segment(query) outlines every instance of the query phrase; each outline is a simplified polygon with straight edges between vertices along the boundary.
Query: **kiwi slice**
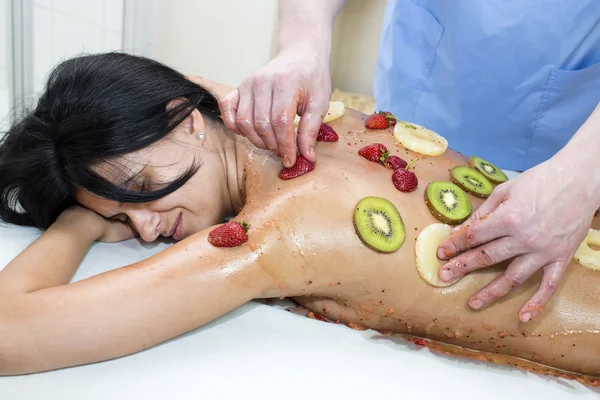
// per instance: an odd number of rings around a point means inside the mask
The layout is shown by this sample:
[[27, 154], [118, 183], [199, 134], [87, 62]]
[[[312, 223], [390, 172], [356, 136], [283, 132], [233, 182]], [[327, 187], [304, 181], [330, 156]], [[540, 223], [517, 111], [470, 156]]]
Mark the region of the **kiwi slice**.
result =
[[405, 227], [400, 214], [394, 204], [384, 198], [376, 197], [364, 197], [356, 206], [354, 216], [354, 226], [359, 237], [368, 247], [376, 251], [384, 253], [390, 253], [395, 251], [401, 247], [404, 242], [406, 235]]
[[475, 156], [471, 156], [468, 160], [470, 166], [478, 171], [486, 177], [491, 183], [499, 184], [507, 181], [509, 177], [507, 177], [502, 170], [493, 164], [479, 157]]
[[470, 216], [472, 208], [470, 200], [466, 193], [458, 186], [450, 182], [438, 181], [434, 181], [429, 184], [425, 192], [425, 201], [429, 210], [435, 218], [444, 223], [455, 225], [462, 223]]
[[479, 197], [487, 197], [493, 192], [493, 186], [490, 182], [484, 175], [472, 168], [464, 166], [459, 166], [452, 169], [451, 174], [452, 181], [464, 190]]

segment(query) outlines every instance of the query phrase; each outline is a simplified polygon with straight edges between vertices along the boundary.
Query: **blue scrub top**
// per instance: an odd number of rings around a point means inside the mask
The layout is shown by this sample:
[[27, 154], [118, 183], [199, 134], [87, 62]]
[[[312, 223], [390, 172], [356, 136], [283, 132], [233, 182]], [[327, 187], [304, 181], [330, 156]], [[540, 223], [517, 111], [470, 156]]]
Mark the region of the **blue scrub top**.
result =
[[502, 168], [522, 171], [549, 159], [569, 141], [600, 101], [600, 0], [389, 0], [383, 24], [374, 88], [377, 110], [390, 110], [399, 118], [423, 125], [439, 133], [448, 139], [450, 147], [468, 156], [477, 155], [494, 163]]

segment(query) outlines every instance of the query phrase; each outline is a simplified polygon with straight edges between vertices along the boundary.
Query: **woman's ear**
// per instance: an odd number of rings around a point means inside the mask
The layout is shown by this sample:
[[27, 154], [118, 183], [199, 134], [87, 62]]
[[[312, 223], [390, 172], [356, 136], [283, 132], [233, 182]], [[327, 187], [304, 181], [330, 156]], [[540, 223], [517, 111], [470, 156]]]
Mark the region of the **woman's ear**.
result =
[[[195, 108], [194, 108], [192, 112], [179, 124], [178, 128], [183, 130], [184, 133], [196, 136], [199, 132], [205, 133], [205, 122], [203, 117], [201, 113]], [[167, 104], [166, 109], [168, 111], [179, 105], [187, 100], [181, 99], [174, 99]]]

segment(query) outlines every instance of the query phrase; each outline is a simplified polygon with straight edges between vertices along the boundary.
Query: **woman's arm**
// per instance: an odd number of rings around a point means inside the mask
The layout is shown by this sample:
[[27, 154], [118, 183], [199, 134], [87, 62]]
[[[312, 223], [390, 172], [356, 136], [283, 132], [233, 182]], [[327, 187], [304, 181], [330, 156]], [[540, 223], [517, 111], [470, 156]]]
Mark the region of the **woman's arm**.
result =
[[146, 260], [71, 284], [67, 284], [98, 230], [90, 228], [90, 220], [81, 217], [76, 224], [57, 223], [22, 253], [0, 273], [0, 374], [5, 375], [37, 372], [110, 359], [140, 351], [198, 327], [256, 297], [268, 295], [274, 285], [270, 274], [256, 262], [256, 258], [247, 245], [229, 249], [219, 249], [211, 246], [206, 239], [209, 231], [203, 231]]
[[42, 289], [69, 283], [91, 244], [95, 241], [114, 242], [121, 241], [135, 237], [137, 233], [127, 224], [117, 221], [106, 220], [96, 213], [81, 207], [72, 207], [61, 214], [52, 226], [37, 240], [0, 271], [0, 294], [21, 294], [33, 292]]

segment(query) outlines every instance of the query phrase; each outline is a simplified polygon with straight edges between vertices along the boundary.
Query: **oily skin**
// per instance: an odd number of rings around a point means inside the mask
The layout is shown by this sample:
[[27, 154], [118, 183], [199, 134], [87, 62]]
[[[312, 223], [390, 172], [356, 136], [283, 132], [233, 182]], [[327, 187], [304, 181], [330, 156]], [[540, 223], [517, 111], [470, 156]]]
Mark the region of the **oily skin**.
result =
[[[533, 321], [522, 323], [517, 316], [521, 306], [537, 289], [541, 281], [539, 273], [517, 286], [501, 300], [482, 310], [472, 310], [469, 305], [470, 297], [502, 274], [509, 263], [504, 262], [465, 276], [456, 284], [447, 288], [433, 288], [420, 279], [415, 266], [414, 243], [420, 231], [430, 224], [438, 222], [427, 209], [423, 197], [427, 184], [434, 180], [449, 180], [451, 167], [468, 164], [465, 157], [449, 149], [443, 156], [423, 158], [412, 165], [420, 183], [413, 193], [400, 193], [391, 182], [391, 172], [381, 165], [367, 161], [357, 155], [358, 149], [367, 144], [382, 143], [395, 154], [409, 161], [420, 156], [395, 145], [390, 130], [374, 131], [364, 129], [364, 116], [348, 109], [346, 115], [330, 124], [340, 135], [339, 143], [317, 143], [319, 160], [313, 172], [290, 181], [280, 181], [276, 175], [282, 165], [273, 155], [265, 160], [260, 152], [253, 155], [248, 173], [248, 196], [250, 200], [239, 217], [261, 216], [278, 231], [265, 237], [266, 231], [251, 233], [249, 246], [264, 249], [263, 259], [274, 267], [281, 265], [286, 292], [311, 311], [357, 326], [412, 334], [482, 351], [520, 357], [565, 370], [600, 376], [596, 358], [600, 351], [598, 336], [600, 331], [600, 275], [572, 261], [556, 294]], [[357, 202], [365, 196], [380, 196], [392, 201], [400, 210], [407, 232], [405, 243], [397, 252], [390, 254], [377, 253], [367, 248], [357, 236], [352, 225], [352, 213]], [[484, 200], [470, 196], [474, 212]], [[600, 226], [595, 218], [593, 227]]]
[[[584, 238], [591, 219], [590, 213], [600, 205], [600, 180], [589, 178], [589, 172], [599, 169], [597, 159], [589, 149], [600, 147], [600, 102], [586, 122], [563, 148], [549, 160], [527, 171], [498, 189], [465, 226], [467, 239], [461, 237], [461, 230], [439, 246], [440, 257], [449, 261], [441, 271], [440, 279], [449, 282], [467, 273], [514, 258], [506, 273], [474, 295], [469, 303], [474, 310], [481, 309], [500, 299], [539, 270], [543, 271], [543, 280], [538, 291], [525, 301], [519, 313], [521, 321], [526, 322], [535, 317], [554, 294], [580, 242]], [[344, 1], [303, 1], [289, 0], [281, 3], [278, 54], [271, 62], [244, 80], [241, 85], [223, 98], [219, 104], [227, 128], [246, 137], [258, 147], [271, 149], [288, 166], [293, 164], [297, 151], [310, 161], [316, 161], [314, 149], [317, 129], [326, 103], [330, 97], [329, 59], [332, 23]], [[296, 112], [303, 116], [295, 139], [290, 116]], [[547, 182], [557, 176], [563, 176], [562, 185]], [[543, 234], [552, 231], [556, 237], [552, 240]], [[482, 216], [490, 217], [488, 221], [478, 220]]]
[[[207, 242], [208, 226], [221, 221], [222, 215], [235, 214], [243, 205], [245, 165], [249, 149], [235, 140], [235, 134], [220, 131], [208, 124], [204, 127], [198, 113], [177, 128], [155, 153], [152, 148], [140, 154], [131, 167], [151, 166], [141, 174], [146, 178], [161, 180], [178, 174], [200, 156], [204, 164], [186, 185], [170, 195], [155, 202], [142, 205], [121, 204], [79, 193], [78, 198], [83, 204], [65, 211], [50, 228], [0, 271], [0, 376], [38, 372], [111, 359], [146, 349], [203, 325], [254, 298], [281, 296], [285, 294], [274, 280], [274, 275], [247, 246], [222, 251]], [[184, 215], [184, 238], [165, 250], [145, 260], [108, 271], [77, 282], [70, 281], [94, 240], [113, 242], [131, 238], [138, 229], [142, 239], [149, 240], [170, 231], [175, 214]], [[196, 141], [197, 128], [203, 128], [207, 139], [202, 147]], [[124, 174], [129, 168], [108, 169], [98, 166], [99, 172]], [[125, 167], [128, 159], [112, 160], [110, 164]]]
[[[235, 135], [204, 122], [198, 113], [193, 114], [158, 147], [141, 153], [138, 158], [110, 160], [110, 164], [121, 168], [96, 167], [100, 173], [120, 175], [116, 182], [131, 169], [147, 166], [140, 177], [158, 182], [177, 176], [198, 158], [204, 163], [198, 172], [179, 190], [155, 202], [140, 205], [119, 204], [81, 192], [76, 195], [83, 205], [67, 210], [36, 240], [0, 271], [0, 376], [38, 372], [110, 359], [133, 353], [163, 342], [202, 325], [254, 298], [282, 296], [282, 291], [273, 281], [272, 274], [246, 246], [225, 252], [210, 245], [207, 240], [209, 226], [221, 221], [222, 216], [235, 214], [243, 205], [244, 170], [248, 149], [234, 140]], [[173, 218], [180, 213], [184, 216], [184, 238], [165, 250], [145, 260], [108, 271], [74, 283], [70, 282], [92, 243], [97, 240], [113, 242], [131, 238], [138, 232], [147, 241], [172, 230]], [[198, 146], [196, 133], [203, 128], [207, 140]]]
[[[433, 288], [421, 280], [414, 265], [414, 242], [419, 232], [429, 224], [439, 222], [427, 211], [422, 194], [430, 180], [449, 180], [449, 169], [456, 165], [466, 165], [466, 158], [450, 149], [441, 157], [426, 157], [412, 164], [420, 182], [416, 191], [407, 194], [397, 191], [391, 181], [391, 172], [381, 165], [364, 160], [357, 155], [359, 147], [376, 142], [383, 143], [396, 154], [410, 162], [419, 155], [395, 145], [390, 131], [364, 132], [362, 115], [349, 110], [344, 117], [331, 123], [341, 137], [337, 143], [318, 143], [319, 163], [310, 174], [288, 181], [277, 178], [282, 162], [269, 152], [247, 147], [245, 163], [247, 200], [237, 219], [250, 222], [249, 242], [240, 248], [257, 256], [257, 262], [268, 271], [280, 295], [295, 297], [300, 304], [329, 318], [375, 329], [414, 334], [478, 350], [522, 357], [567, 370], [591, 374], [600, 374], [589, 354], [599, 351], [596, 333], [600, 328], [597, 305], [600, 301], [600, 288], [598, 275], [574, 263], [557, 295], [537, 321], [527, 324], [520, 323], [517, 316], [520, 306], [541, 281], [537, 275], [516, 289], [502, 302], [481, 311], [469, 309], [469, 299], [477, 290], [495, 279], [506, 266], [504, 262], [485, 271], [464, 277], [460, 282], [446, 289]], [[407, 229], [405, 244], [396, 253], [384, 255], [370, 250], [356, 236], [351, 219], [355, 202], [368, 195], [377, 195], [388, 199], [398, 206]], [[187, 184], [172, 196], [185, 193], [200, 202], [197, 191], [187, 191]], [[475, 211], [484, 200], [470, 196]], [[216, 250], [226, 256], [228, 250]]]
[[[251, 299], [286, 296], [331, 319], [375, 329], [414, 334], [477, 350], [522, 357], [569, 371], [599, 376], [600, 276], [572, 262], [557, 293], [534, 321], [522, 325], [516, 316], [521, 304], [535, 291], [540, 277], [536, 275], [492, 306], [476, 312], [467, 306], [471, 295], [499, 275], [507, 263], [470, 274], [446, 289], [432, 288], [420, 278], [415, 268], [414, 243], [421, 229], [436, 222], [422, 199], [428, 181], [449, 179], [449, 168], [466, 164], [466, 158], [450, 149], [441, 157], [425, 157], [412, 165], [420, 183], [413, 193], [400, 193], [391, 182], [391, 171], [356, 155], [361, 146], [380, 142], [407, 161], [418, 156], [396, 145], [390, 131], [364, 131], [364, 116], [349, 109], [344, 117], [330, 123], [340, 136], [339, 143], [316, 143], [319, 161], [311, 173], [286, 182], [278, 178], [282, 162], [269, 151], [254, 148], [244, 139], [225, 132], [223, 145], [214, 144], [214, 159], [202, 153], [204, 165], [190, 181], [171, 195], [142, 207], [99, 202], [80, 195], [90, 208], [111, 218], [131, 217], [133, 227], [148, 239], [165, 231], [175, 212], [184, 212], [187, 237], [149, 259], [70, 284], [68, 283], [92, 240], [106, 236], [106, 226], [96, 234], [90, 226], [105, 220], [83, 208], [67, 213], [0, 273], [0, 350], [5, 362], [0, 364], [0, 374], [35, 372], [114, 358], [143, 350], [204, 324]], [[365, 196], [382, 196], [398, 206], [408, 233], [404, 245], [394, 254], [380, 254], [366, 247], [356, 234], [351, 220], [356, 203]], [[249, 241], [238, 248], [217, 249], [206, 242], [211, 223], [229, 212], [237, 213], [236, 206], [241, 208], [235, 220], [249, 222]], [[188, 128], [173, 136], [197, 150], [193, 120]], [[205, 187], [222, 194], [222, 201], [211, 202], [204, 194]], [[474, 211], [483, 200], [471, 197]], [[206, 126], [208, 147], [214, 132]], [[181, 168], [177, 166], [166, 169], [175, 176]], [[158, 158], [146, 161], [167, 168]], [[221, 183], [212, 176], [219, 173], [226, 177]]]

